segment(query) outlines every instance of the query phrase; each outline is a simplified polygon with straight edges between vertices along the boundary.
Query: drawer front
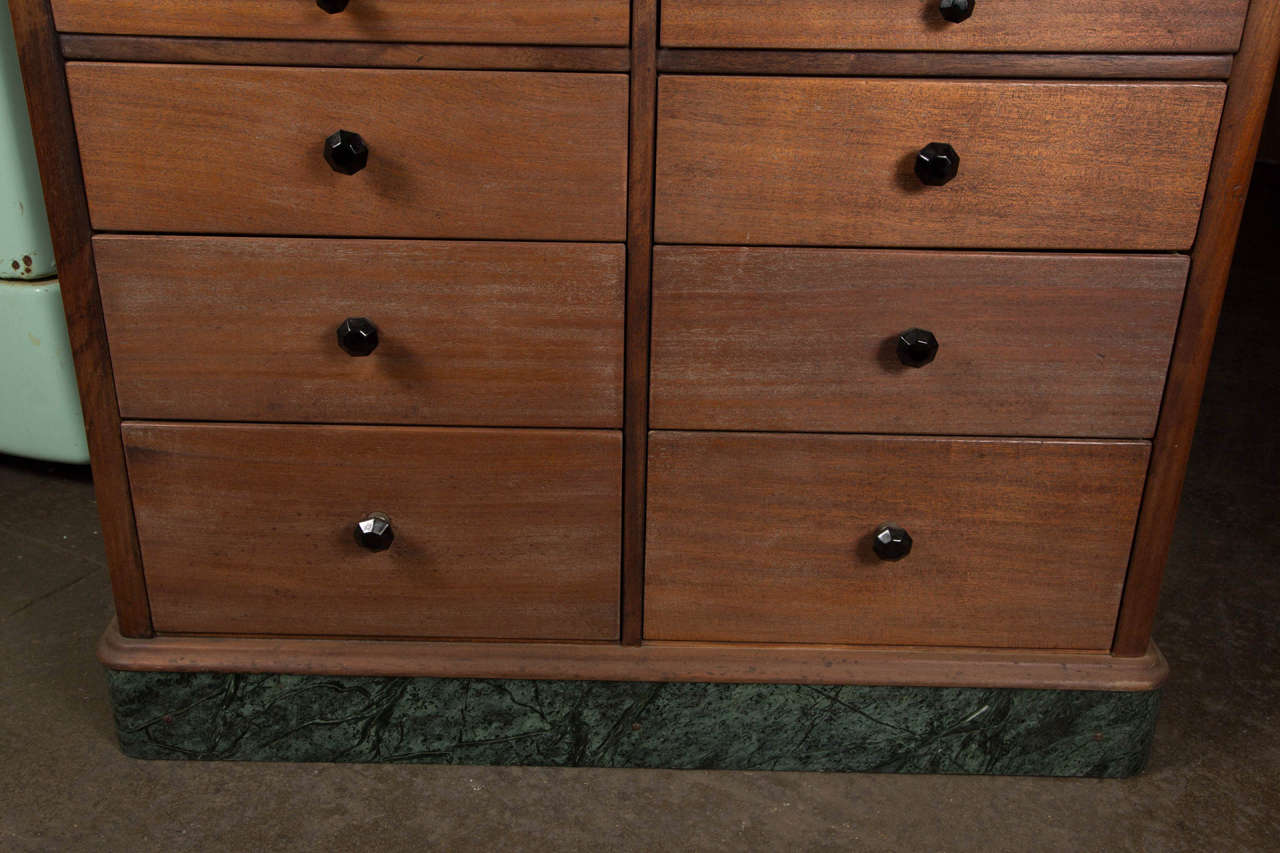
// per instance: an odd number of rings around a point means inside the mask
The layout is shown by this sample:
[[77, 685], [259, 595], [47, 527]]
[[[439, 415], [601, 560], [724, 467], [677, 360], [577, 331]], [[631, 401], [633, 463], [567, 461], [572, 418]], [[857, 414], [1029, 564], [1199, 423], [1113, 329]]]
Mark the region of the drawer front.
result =
[[955, 23], [943, 17], [938, 0], [911, 2], [904, 0], [662, 0], [662, 44], [673, 47], [772, 48], [862, 50], [1101, 52], [1231, 52], [1238, 49], [1248, 0], [1078, 0], [1072, 3], [1049, 3], [1042, 0], [991, 0], [974, 3], [969, 18]]
[[657, 247], [654, 254], [651, 423], [655, 428], [1123, 437], [1146, 437], [1153, 434], [1188, 267], [1186, 256], [1046, 255], [815, 249]]
[[199, 3], [170, 0], [51, 0], [56, 27], [63, 32], [244, 38], [586, 45], [624, 45], [628, 43], [629, 7], [627, 0], [351, 0], [341, 12], [329, 14], [311, 0], [205, 0]]
[[[1078, 249], [1187, 249], [1193, 241], [1225, 89], [1219, 83], [1081, 83], [666, 76], [660, 80], [655, 228], [659, 242], [691, 243]], [[958, 174], [943, 186], [924, 186], [914, 170], [919, 151], [935, 141], [952, 145], [959, 158]]]
[[[621, 245], [190, 237], [98, 236], [94, 247], [121, 413], [124, 417], [205, 420], [600, 427], [621, 427], [624, 249]], [[340, 344], [339, 329], [348, 318], [365, 318], [376, 328], [376, 348], [366, 357], [354, 357]], [[362, 338], [352, 338], [347, 347], [360, 354]]]
[[[134, 422], [123, 428], [140, 545], [155, 628], [163, 632], [609, 640], [617, 637], [620, 541], [621, 440], [615, 432], [467, 430], [350, 427], [167, 425]], [[354, 525], [373, 510], [388, 515], [395, 539], [387, 551], [370, 551], [355, 542]]]
[[[624, 239], [627, 138], [627, 80], [624, 75], [97, 64], [69, 62], [67, 70], [92, 222], [98, 230], [228, 233], [606, 241]], [[339, 129], [358, 133], [369, 147], [367, 166], [353, 175], [338, 173], [325, 161], [324, 141]]]
[[[1088, 442], [772, 434], [653, 433], [650, 439], [646, 559], [645, 633], [652, 640], [932, 645], [1106, 650], [1110, 645], [1149, 453], [1147, 442]], [[881, 524], [900, 525], [914, 540], [909, 555], [897, 561], [880, 559], [871, 542]]]

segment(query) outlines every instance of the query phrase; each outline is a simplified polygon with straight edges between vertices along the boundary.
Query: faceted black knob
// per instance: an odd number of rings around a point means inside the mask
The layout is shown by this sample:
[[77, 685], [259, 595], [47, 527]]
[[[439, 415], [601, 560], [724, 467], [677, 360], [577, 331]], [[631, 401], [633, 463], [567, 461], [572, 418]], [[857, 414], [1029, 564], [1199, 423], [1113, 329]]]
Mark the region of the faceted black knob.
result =
[[959, 159], [958, 154], [952, 146], [946, 143], [932, 142], [925, 146], [918, 152], [914, 168], [917, 176], [923, 184], [931, 186], [942, 186], [952, 179], [958, 174]]
[[368, 146], [359, 134], [343, 130], [339, 130], [325, 139], [324, 150], [325, 160], [335, 172], [353, 176], [367, 165], [369, 153]]
[[361, 357], [368, 356], [377, 348], [379, 340], [377, 327], [365, 317], [349, 317], [343, 321], [337, 330], [338, 345], [348, 354], [354, 357]]
[[943, 18], [952, 23], [959, 23], [965, 21], [972, 15], [976, 0], [939, 0], [939, 10]]
[[389, 517], [385, 514], [380, 512], [371, 512], [364, 518], [356, 523], [354, 527], [354, 534], [356, 542], [361, 546], [371, 551], [380, 552], [390, 548], [394, 540], [394, 534]]
[[873, 547], [875, 552], [881, 559], [893, 561], [899, 560], [905, 557], [910, 553], [912, 545], [912, 539], [905, 529], [893, 525], [885, 524], [877, 528], [874, 535]]
[[927, 330], [913, 327], [901, 333], [897, 340], [897, 354], [900, 361], [903, 365], [916, 368], [922, 367], [932, 362], [938, 351], [938, 343], [933, 333]]
[[316, 0], [317, 6], [327, 13], [332, 14], [338, 13], [344, 11], [348, 4], [348, 0]]

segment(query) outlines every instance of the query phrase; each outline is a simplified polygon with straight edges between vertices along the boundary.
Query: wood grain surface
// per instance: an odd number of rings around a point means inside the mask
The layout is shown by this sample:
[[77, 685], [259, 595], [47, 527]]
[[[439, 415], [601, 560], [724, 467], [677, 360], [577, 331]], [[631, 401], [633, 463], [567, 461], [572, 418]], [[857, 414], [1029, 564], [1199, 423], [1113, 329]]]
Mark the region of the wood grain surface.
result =
[[[627, 146], [627, 78], [622, 75], [68, 63], [67, 70], [93, 225], [99, 230], [209, 233], [620, 241], [625, 238]], [[353, 176], [333, 172], [323, 158], [323, 140], [340, 128], [361, 134], [370, 148], [368, 167]]]
[[[952, 52], [744, 50], [669, 48], [658, 51], [658, 68], [663, 73], [824, 76], [1021, 78], [1026, 79], [1081, 78], [1114, 79], [1227, 79], [1233, 66], [1231, 54], [1100, 54]], [[63, 45], [67, 50], [69, 36], [63, 36]], [[78, 58], [97, 58], [89, 54]]]
[[[667, 76], [660, 79], [655, 224], [657, 242], [692, 243], [1055, 249], [1187, 249], [1194, 238], [1225, 87], [1218, 83], [1088, 83]], [[916, 152], [930, 142], [949, 142], [960, 155], [959, 175], [943, 187], [924, 187], [912, 171]]]
[[[1147, 442], [1073, 442], [774, 434], [653, 432], [650, 442], [645, 628], [647, 639], [688, 641], [848, 643], [1106, 650], [1110, 646], [1148, 454]], [[885, 522], [903, 526], [915, 540], [911, 553], [899, 562], [880, 561], [871, 549], [872, 532]]]
[[1175, 342], [1163, 407], [1155, 437], [1150, 468], [1113, 647], [1116, 655], [1141, 655], [1151, 638], [1164, 570], [1174, 530], [1180, 498], [1223, 299], [1228, 280], [1269, 95], [1280, 56], [1280, 2], [1253, 2], [1241, 50], [1231, 79], [1191, 269], [1183, 311]]
[[112, 375], [112, 366], [97, 284], [89, 218], [62, 60], [46, 0], [10, 0], [9, 5], [40, 174], [85, 428], [103, 544], [119, 628], [126, 637], [148, 637], [153, 634], [145, 578], [141, 562], [120, 429], [120, 418]]
[[1042, 0], [995, 0], [977, 3], [970, 19], [954, 25], [941, 17], [937, 0], [907, 3], [902, 0], [663, 0], [662, 39], [663, 46], [709, 47], [948, 51], [1179, 52], [1232, 52], [1239, 43], [1248, 0], [1078, 0], [1072, 3], [1047, 3]]
[[377, 0], [353, 0], [343, 12], [329, 15], [309, 0], [113, 0], [109, 4], [91, 0], [51, 0], [57, 29], [66, 32], [125, 34], [163, 36], [204, 36], [254, 38], [477, 43], [627, 45], [629, 6], [627, 0]]
[[[155, 419], [592, 427], [622, 427], [624, 252], [622, 245], [190, 237], [98, 236], [94, 243], [123, 416]], [[369, 357], [351, 357], [338, 346], [336, 329], [346, 317], [366, 317], [379, 328], [379, 345]]]
[[[1186, 256], [1053, 255], [863, 250], [659, 246], [654, 254], [651, 423], [654, 428], [1119, 437], [1149, 437], [1154, 429], [1188, 265]], [[896, 335], [912, 327], [930, 330], [940, 343], [936, 360], [922, 368], [904, 367], [896, 355]]]
[[636, 646], [601, 643], [536, 642], [532, 643], [162, 635], [146, 641], [121, 637], [113, 624], [104, 632], [98, 647], [98, 659], [109, 668], [135, 671], [295, 673], [350, 676], [575, 679], [641, 681], [899, 685], [1132, 691], [1158, 688], [1168, 674], [1168, 663], [1154, 644], [1140, 657], [1117, 657], [1096, 653], [1029, 650], [812, 646], [651, 642]]
[[116, 36], [71, 33], [60, 36], [63, 55], [70, 60], [86, 60], [243, 65], [343, 67], [565, 71], [628, 71], [629, 53], [626, 47], [590, 47], [519, 45], [483, 45], [389, 42], [351, 42], [167, 37], [157, 36]]
[[[157, 630], [213, 633], [617, 640], [621, 445], [619, 433], [300, 426], [171, 425], [131, 422], [123, 427], [139, 533]], [[396, 540], [388, 551], [371, 553], [354, 542], [353, 524], [372, 510], [390, 515]]]
[[622, 606], [621, 640], [626, 645], [636, 645], [642, 641], [645, 496], [647, 457], [649, 377], [650, 293], [653, 242], [653, 165], [655, 138], [655, 110], [657, 79], [656, 50], [658, 0], [634, 0], [632, 23], [630, 93], [630, 135], [628, 201], [626, 345], [625, 363]]

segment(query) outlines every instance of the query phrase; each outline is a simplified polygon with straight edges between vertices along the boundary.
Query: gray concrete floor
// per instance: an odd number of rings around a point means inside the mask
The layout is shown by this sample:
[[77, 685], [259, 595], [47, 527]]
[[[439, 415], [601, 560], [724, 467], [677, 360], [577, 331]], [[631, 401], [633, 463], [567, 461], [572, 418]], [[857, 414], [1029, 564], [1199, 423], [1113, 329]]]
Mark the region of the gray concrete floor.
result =
[[94, 658], [94, 643], [112, 613], [90, 482], [86, 471], [0, 457], [0, 850], [487, 850], [594, 849], [681, 850], [1280, 850], [1280, 635], [1276, 632], [1280, 587], [1280, 347], [1279, 183], [1255, 183], [1229, 293], [1171, 558], [1157, 637], [1172, 665], [1151, 763], [1145, 775], [1120, 781], [918, 776], [391, 766], [143, 762], [126, 759], [116, 749], [103, 675]]

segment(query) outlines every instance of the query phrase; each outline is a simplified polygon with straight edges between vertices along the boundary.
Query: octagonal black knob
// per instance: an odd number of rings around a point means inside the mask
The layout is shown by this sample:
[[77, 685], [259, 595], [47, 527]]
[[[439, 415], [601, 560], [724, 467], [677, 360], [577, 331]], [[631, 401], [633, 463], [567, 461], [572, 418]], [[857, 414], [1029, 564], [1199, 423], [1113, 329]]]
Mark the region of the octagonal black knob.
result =
[[927, 330], [913, 327], [899, 334], [897, 341], [897, 354], [900, 362], [904, 365], [909, 367], [920, 368], [932, 362], [938, 353], [938, 341], [932, 332]]
[[339, 345], [346, 353], [354, 357], [362, 357], [370, 355], [377, 347], [379, 342], [377, 327], [369, 320], [363, 317], [349, 317], [344, 320], [337, 329], [337, 337]]
[[957, 152], [950, 144], [939, 142], [931, 142], [918, 151], [914, 167], [916, 175], [923, 184], [930, 186], [941, 186], [953, 179], [958, 174], [959, 158]]
[[347, 8], [348, 0], [316, 0], [316, 5], [321, 9], [327, 13], [332, 14], [338, 13], [343, 11]]
[[326, 161], [334, 171], [348, 175], [353, 175], [367, 166], [369, 151], [368, 146], [359, 134], [344, 130], [339, 130], [326, 139], [324, 145], [324, 156]]
[[939, 11], [945, 20], [952, 23], [959, 23], [968, 19], [974, 12], [975, 0], [939, 0]]
[[905, 529], [894, 525], [884, 524], [877, 528], [874, 534], [873, 545], [874, 551], [881, 559], [893, 561], [899, 560], [905, 557], [910, 553], [912, 546], [912, 538]]
[[390, 548], [394, 540], [394, 532], [389, 517], [383, 512], [371, 512], [354, 525], [354, 534], [356, 542], [361, 546], [371, 551], [378, 552], [384, 551]]

